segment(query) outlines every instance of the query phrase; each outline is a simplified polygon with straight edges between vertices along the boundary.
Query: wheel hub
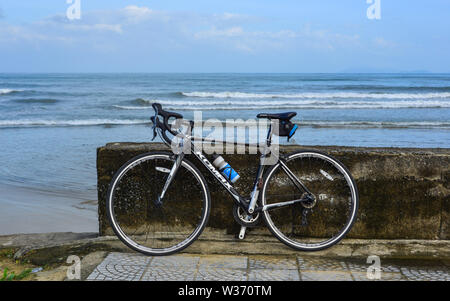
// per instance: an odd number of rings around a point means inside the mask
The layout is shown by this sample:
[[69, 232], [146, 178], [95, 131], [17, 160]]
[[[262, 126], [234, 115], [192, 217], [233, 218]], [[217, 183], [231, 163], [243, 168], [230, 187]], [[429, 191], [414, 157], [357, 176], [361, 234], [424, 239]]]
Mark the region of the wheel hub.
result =
[[153, 202], [156, 207], [157, 208], [161, 208], [162, 206], [162, 202], [160, 196], [158, 196], [158, 198], [153, 201]]
[[310, 209], [314, 207], [315, 207], [316, 203], [317, 203], [317, 199], [313, 194], [309, 194], [305, 192], [302, 196], [302, 200], [303, 199], [305, 200], [301, 202], [301, 203], [304, 208]]

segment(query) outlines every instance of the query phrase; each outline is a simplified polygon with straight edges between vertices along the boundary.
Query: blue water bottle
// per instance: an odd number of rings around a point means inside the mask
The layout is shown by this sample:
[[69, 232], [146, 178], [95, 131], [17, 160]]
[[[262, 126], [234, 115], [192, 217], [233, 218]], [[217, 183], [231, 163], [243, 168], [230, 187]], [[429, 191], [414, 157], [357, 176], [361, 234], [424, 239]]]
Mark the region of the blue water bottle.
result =
[[236, 171], [224, 160], [222, 156], [218, 156], [213, 160], [213, 165], [225, 176], [231, 183], [235, 183], [240, 177]]

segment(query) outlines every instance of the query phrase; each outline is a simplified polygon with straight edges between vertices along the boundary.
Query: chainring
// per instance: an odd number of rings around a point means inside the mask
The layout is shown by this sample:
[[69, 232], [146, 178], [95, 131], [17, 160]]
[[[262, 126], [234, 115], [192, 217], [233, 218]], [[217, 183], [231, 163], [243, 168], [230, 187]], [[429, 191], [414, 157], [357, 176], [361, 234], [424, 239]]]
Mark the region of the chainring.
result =
[[245, 211], [240, 207], [234, 204], [233, 209], [233, 216], [236, 222], [242, 226], [247, 227], [254, 227], [258, 225], [260, 220], [260, 214], [259, 212], [251, 216], [250, 220], [246, 220], [247, 215]]

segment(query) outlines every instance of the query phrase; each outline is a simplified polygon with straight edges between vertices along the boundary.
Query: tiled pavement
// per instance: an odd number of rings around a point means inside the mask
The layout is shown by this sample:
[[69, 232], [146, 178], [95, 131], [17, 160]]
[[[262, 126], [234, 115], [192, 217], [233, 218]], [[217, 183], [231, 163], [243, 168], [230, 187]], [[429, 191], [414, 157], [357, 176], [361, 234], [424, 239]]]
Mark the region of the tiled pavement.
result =
[[[314, 257], [300, 256], [288, 258], [284, 257], [240, 256], [208, 255], [175, 255], [163, 257], [147, 257], [142, 255], [129, 253], [110, 253], [96, 269], [88, 276], [87, 280], [118, 280], [141, 281], [158, 281], [173, 280], [178, 281], [217, 280], [260, 281], [271, 280], [275, 281], [296, 280], [345, 280], [349, 281], [356, 280], [372, 280], [367, 277], [367, 268], [370, 266], [363, 261], [347, 261]], [[450, 281], [450, 267], [436, 262], [426, 265], [419, 262], [410, 262], [406, 264], [385, 264], [381, 262], [381, 280], [441, 280]]]

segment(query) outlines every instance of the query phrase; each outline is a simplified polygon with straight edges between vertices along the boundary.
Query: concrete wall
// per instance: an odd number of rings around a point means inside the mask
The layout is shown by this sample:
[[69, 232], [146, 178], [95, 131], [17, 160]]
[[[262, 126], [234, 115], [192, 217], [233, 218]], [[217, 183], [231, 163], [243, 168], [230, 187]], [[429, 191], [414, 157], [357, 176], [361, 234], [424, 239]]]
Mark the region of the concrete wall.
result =
[[[326, 146], [306, 147], [289, 145], [280, 147], [280, 151], [286, 153], [303, 148], [324, 151], [338, 158], [347, 166], [356, 180], [360, 197], [360, 206], [357, 220], [347, 238], [393, 239], [450, 239], [450, 149], [363, 148]], [[135, 155], [154, 150], [169, 150], [164, 145], [155, 143], [112, 143], [97, 149], [98, 193], [100, 235], [111, 234], [110, 226], [106, 216], [105, 202], [108, 186], [114, 174], [124, 163]], [[236, 233], [239, 228], [232, 216], [233, 200], [195, 157], [187, 156], [204, 174], [210, 188], [212, 200], [211, 214], [208, 226], [213, 230], [226, 229], [227, 233]], [[231, 165], [242, 175], [236, 186], [241, 195], [249, 195], [256, 171], [258, 155], [223, 155]]]

